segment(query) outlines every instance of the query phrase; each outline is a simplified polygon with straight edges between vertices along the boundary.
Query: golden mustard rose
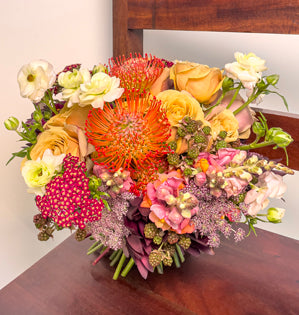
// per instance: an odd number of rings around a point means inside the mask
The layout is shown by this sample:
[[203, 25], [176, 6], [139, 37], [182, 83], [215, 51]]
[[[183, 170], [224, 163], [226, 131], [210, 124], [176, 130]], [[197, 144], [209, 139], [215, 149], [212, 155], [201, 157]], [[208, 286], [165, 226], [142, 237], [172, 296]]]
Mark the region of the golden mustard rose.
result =
[[216, 139], [219, 132], [223, 130], [227, 132], [227, 136], [225, 139], [226, 142], [230, 142], [234, 141], [238, 139], [238, 133], [239, 125], [238, 121], [230, 110], [225, 109], [217, 115], [213, 117], [211, 121], [210, 120], [211, 126], [211, 130], [213, 138]]
[[209, 104], [217, 98], [218, 92], [222, 85], [224, 78], [220, 69], [218, 68], [210, 68], [209, 66], [195, 63], [187, 62], [179, 62], [172, 66], [170, 73], [170, 77], [174, 82], [175, 88], [180, 91], [185, 90], [194, 96], [200, 103]]
[[185, 91], [181, 92], [174, 90], [167, 90], [162, 92], [157, 95], [157, 99], [162, 100], [162, 107], [166, 109], [166, 114], [169, 121], [171, 127], [176, 127], [179, 123], [185, 116], [189, 116], [191, 118], [195, 120], [199, 120], [204, 121], [204, 114], [200, 105], [195, 98]]
[[63, 127], [52, 127], [46, 130], [39, 135], [37, 142], [31, 151], [30, 154], [32, 160], [36, 160], [42, 157], [46, 149], [50, 149], [54, 155], [68, 154], [69, 153], [74, 156], [78, 156], [80, 155], [78, 139], [69, 135], [64, 129]]

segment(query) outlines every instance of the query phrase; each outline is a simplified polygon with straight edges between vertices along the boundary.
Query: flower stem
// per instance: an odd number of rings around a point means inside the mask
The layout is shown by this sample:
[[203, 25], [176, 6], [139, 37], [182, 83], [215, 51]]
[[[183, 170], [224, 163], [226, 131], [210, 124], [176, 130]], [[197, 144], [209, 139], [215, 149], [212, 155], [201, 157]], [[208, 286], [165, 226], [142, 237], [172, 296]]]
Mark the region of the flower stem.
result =
[[114, 250], [112, 254], [110, 255], [109, 259], [112, 260], [114, 259], [120, 250]]
[[113, 259], [110, 264], [111, 267], [113, 267], [118, 261], [123, 251], [120, 249], [117, 254]]
[[94, 247], [98, 245], [100, 241], [97, 241], [93, 243], [92, 246], [86, 251], [88, 252], [94, 248]]
[[88, 250], [87, 255], [89, 255], [102, 248], [103, 244], [100, 244], [94, 247], [90, 250]]
[[241, 146], [234, 148], [236, 149], [243, 150], [247, 150], [259, 148], [271, 145], [272, 145], [276, 144], [272, 141], [263, 141], [265, 142], [258, 143], [254, 143], [254, 142], [248, 145]]
[[121, 274], [122, 277], [126, 277], [129, 272], [134, 265], [135, 263], [133, 259], [134, 258], [131, 258], [124, 269]]
[[174, 261], [177, 268], [180, 268], [181, 266], [178, 255], [177, 256], [177, 252], [175, 252], [173, 256]]
[[106, 253], [108, 253], [110, 249], [108, 246], [99, 256], [92, 264], [95, 265], [99, 262], [102, 257], [106, 255]]
[[226, 108], [227, 109], [229, 109], [235, 100], [240, 90], [242, 85], [240, 84], [242, 83], [240, 83], [235, 92], [232, 98]]
[[126, 257], [124, 253], [123, 252], [120, 260], [118, 264], [115, 272], [113, 276], [113, 280], [117, 280], [120, 273], [122, 267], [126, 259]]
[[176, 249], [180, 258], [181, 262], [183, 263], [185, 260], [184, 256], [180, 247], [176, 242]]
[[159, 274], [163, 274], [163, 266], [162, 262], [157, 266], [157, 270]]

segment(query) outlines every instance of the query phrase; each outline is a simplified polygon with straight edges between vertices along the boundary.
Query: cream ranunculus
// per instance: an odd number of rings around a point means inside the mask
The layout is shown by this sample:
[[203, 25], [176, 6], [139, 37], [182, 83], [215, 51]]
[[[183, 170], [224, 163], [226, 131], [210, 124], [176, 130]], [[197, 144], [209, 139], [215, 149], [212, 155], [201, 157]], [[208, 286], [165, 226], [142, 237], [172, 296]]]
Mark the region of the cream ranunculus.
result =
[[59, 85], [63, 87], [62, 94], [62, 98], [69, 101], [67, 106], [70, 107], [75, 103], [79, 103], [79, 95], [81, 91], [80, 89], [80, 85], [90, 81], [91, 76], [89, 70], [87, 69], [81, 69], [79, 70], [75, 69], [72, 71], [62, 72], [58, 77], [58, 81]]
[[189, 116], [191, 118], [195, 120], [199, 120], [204, 121], [204, 114], [200, 105], [197, 100], [188, 93], [184, 91], [180, 92], [175, 90], [168, 90], [161, 92], [157, 95], [157, 99], [162, 100], [162, 107], [166, 109], [166, 114], [169, 121], [171, 127], [175, 127], [179, 125], [179, 123], [185, 116]]
[[265, 60], [258, 57], [253, 53], [250, 53], [246, 55], [236, 51], [235, 56], [236, 62], [226, 64], [225, 67], [228, 77], [235, 79], [239, 79], [246, 89], [252, 89], [255, 85], [261, 78], [263, 70], [264, 72], [267, 68], [265, 66]]
[[238, 133], [239, 125], [238, 121], [230, 110], [225, 109], [217, 115], [212, 118], [210, 122], [211, 124], [211, 130], [213, 138], [216, 139], [220, 131], [224, 131], [223, 130], [227, 132], [227, 136], [225, 139], [226, 142], [231, 142], [237, 140], [239, 135]]
[[46, 90], [53, 86], [56, 79], [56, 77], [53, 66], [49, 63], [43, 60], [37, 60], [23, 66], [20, 70], [18, 74], [18, 81], [20, 89], [21, 96], [29, 99], [34, 102], [38, 102], [42, 99], [44, 95]]
[[209, 66], [195, 63], [187, 62], [178, 62], [170, 69], [170, 77], [174, 82], [175, 88], [178, 90], [186, 90], [196, 98], [200, 103], [209, 104], [217, 98], [218, 92], [222, 85], [224, 78], [220, 69], [216, 68], [210, 68]]
[[111, 77], [107, 74], [102, 72], [98, 72], [93, 75], [90, 81], [80, 85], [81, 93], [79, 97], [80, 101], [79, 105], [82, 106], [91, 105], [95, 108], [103, 108], [105, 102], [111, 102], [121, 97], [125, 89], [119, 87], [120, 83], [120, 79], [115, 77]]
[[50, 149], [47, 149], [43, 154], [42, 159], [38, 158], [37, 160], [27, 160], [22, 168], [22, 174], [27, 185], [29, 187], [28, 192], [37, 194], [38, 195], [43, 195], [45, 191], [45, 186], [50, 182], [51, 178], [55, 175], [55, 171], [59, 170], [65, 156], [65, 154], [58, 155], [54, 155]]

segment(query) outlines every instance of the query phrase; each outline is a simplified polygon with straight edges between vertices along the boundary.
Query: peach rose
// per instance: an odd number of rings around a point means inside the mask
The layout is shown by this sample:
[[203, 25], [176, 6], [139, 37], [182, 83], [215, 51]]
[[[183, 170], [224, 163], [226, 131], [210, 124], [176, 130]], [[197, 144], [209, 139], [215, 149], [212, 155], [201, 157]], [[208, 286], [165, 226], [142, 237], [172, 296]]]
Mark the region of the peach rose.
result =
[[216, 138], [220, 131], [224, 131], [223, 130], [227, 132], [227, 136], [225, 139], [226, 142], [231, 142], [237, 140], [239, 135], [238, 131], [239, 127], [239, 125], [238, 121], [230, 110], [225, 109], [217, 115], [213, 117], [211, 121], [210, 120], [211, 126], [211, 130], [213, 138], [216, 139]]
[[210, 68], [209, 66], [195, 63], [187, 62], [178, 62], [174, 65], [173, 65], [170, 71], [170, 77], [174, 82], [175, 88], [178, 90], [186, 90], [196, 98], [200, 103], [209, 104], [217, 98], [218, 92], [222, 85], [224, 78], [220, 69], [218, 68]]

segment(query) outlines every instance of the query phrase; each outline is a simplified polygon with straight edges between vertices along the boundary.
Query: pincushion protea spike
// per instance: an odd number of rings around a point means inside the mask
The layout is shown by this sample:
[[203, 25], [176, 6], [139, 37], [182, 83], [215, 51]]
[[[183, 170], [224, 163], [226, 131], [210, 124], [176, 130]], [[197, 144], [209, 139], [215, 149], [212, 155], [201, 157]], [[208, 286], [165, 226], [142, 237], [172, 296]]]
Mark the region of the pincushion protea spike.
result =
[[114, 59], [112, 57], [109, 61], [110, 72], [109, 73], [110, 76], [115, 76], [119, 78], [121, 82], [121, 86], [127, 90], [132, 90], [132, 89], [141, 91], [149, 89], [155, 81], [161, 74], [165, 66], [162, 60], [153, 56], [145, 54], [145, 57], [143, 57], [139, 54], [135, 53], [135, 58], [131, 53], [129, 58], [125, 58], [124, 55]]
[[126, 101], [119, 99], [115, 101], [115, 108], [112, 108], [110, 104], [105, 104], [103, 109], [92, 109], [89, 113], [86, 123], [86, 134], [90, 143], [95, 146], [98, 155], [93, 159], [97, 164], [105, 165], [110, 168], [116, 170], [121, 168], [130, 170], [134, 170], [134, 173], [144, 173], [146, 168], [151, 165], [157, 170], [160, 159], [170, 150], [166, 142], [170, 135], [170, 125], [167, 120], [166, 113], [161, 107], [161, 102], [147, 93], [140, 94], [131, 92], [126, 94]]

